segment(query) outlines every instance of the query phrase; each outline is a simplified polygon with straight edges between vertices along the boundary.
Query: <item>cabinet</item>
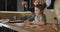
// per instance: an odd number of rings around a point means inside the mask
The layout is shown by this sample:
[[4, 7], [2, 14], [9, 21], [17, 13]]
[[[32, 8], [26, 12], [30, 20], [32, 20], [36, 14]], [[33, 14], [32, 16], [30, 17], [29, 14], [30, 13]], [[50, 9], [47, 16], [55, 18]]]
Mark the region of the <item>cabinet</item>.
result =
[[0, 11], [17, 11], [17, 0], [0, 0]]
[[5, 11], [5, 0], [0, 0], [0, 11]]

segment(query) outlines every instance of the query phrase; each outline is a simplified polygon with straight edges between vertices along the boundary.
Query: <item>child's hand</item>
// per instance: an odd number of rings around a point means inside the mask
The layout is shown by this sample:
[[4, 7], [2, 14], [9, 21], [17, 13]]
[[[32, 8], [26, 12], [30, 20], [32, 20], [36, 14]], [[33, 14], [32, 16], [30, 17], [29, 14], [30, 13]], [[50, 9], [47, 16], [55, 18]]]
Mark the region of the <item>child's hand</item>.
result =
[[25, 20], [24, 22], [25, 24], [29, 24], [31, 23], [27, 20]]
[[41, 27], [44, 27], [44, 22], [39, 22], [37, 25]]
[[36, 24], [40, 24], [44, 25], [44, 22], [40, 22]]

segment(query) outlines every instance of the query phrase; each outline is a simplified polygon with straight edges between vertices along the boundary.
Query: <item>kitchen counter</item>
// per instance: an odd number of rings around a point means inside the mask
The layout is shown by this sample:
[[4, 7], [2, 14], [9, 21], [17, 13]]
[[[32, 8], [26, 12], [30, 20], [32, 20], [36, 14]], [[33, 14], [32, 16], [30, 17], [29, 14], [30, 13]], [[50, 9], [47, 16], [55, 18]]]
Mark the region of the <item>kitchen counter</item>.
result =
[[40, 31], [42, 30], [31, 27], [27, 28], [24, 26], [20, 26], [20, 23], [3, 23], [5, 24], [1, 23], [2, 25], [8, 28], [21, 32], [57, 32], [52, 28], [53, 27], [49, 24], [44, 27], [44, 30]]
[[20, 11], [0, 11], [0, 13], [32, 13], [29, 11], [22, 11], [24, 12]]
[[0, 23], [0, 27], [2, 27], [3, 26], [13, 30], [15, 30], [19, 32], [30, 32], [25, 30], [24, 30], [17, 26], [13, 23]]

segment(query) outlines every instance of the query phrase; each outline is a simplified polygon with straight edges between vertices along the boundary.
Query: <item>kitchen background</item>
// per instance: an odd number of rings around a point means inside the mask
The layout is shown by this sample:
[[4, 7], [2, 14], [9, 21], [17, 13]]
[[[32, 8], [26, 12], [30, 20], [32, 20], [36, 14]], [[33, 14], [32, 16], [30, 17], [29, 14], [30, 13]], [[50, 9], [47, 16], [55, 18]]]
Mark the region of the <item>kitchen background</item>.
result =
[[[29, 6], [31, 6], [32, 4], [30, 3], [32, 3], [31, 0], [0, 0], [0, 5], [1, 3], [0, 7], [0, 11], [24, 11], [24, 8], [21, 4], [22, 1], [29, 1]], [[54, 5], [54, 9], [45, 9], [46, 11], [44, 12], [48, 11], [53, 13], [57, 15], [55, 16], [59, 19], [57, 20], [60, 21], [60, 0], [55, 0]], [[47, 15], [48, 15], [48, 14], [47, 13]], [[53, 16], [54, 16], [54, 15], [53, 14]], [[31, 4], [31, 5], [30, 5], [30, 4]]]

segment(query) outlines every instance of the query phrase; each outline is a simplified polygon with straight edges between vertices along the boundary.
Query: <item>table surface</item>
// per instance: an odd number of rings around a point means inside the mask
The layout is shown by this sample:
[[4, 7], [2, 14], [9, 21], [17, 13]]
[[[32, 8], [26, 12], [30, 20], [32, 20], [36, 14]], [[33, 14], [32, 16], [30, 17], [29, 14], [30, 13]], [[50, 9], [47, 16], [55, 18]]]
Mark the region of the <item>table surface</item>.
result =
[[24, 30], [27, 32], [56, 32], [53, 28], [52, 30], [52, 26], [49, 24], [44, 27], [44, 30], [37, 29], [34, 27], [30, 27], [26, 28], [25, 26], [16, 25], [16, 23], [6, 23], [4, 24], [11, 26], [9, 28], [16, 30], [20, 32], [21, 30], [25, 31]]

